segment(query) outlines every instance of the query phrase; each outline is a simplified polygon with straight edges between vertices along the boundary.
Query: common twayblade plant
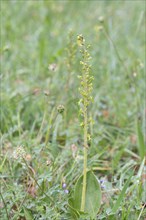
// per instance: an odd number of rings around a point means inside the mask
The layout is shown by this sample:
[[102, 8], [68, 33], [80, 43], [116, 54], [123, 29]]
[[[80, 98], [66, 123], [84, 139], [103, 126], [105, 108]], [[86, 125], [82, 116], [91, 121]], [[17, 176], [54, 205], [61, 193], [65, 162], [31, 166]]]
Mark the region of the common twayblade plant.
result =
[[87, 171], [88, 151], [89, 148], [88, 143], [91, 139], [91, 136], [89, 130], [89, 125], [91, 124], [92, 120], [91, 115], [89, 118], [89, 115], [90, 105], [93, 99], [92, 94], [93, 87], [92, 84], [94, 78], [92, 75], [92, 71], [90, 63], [91, 57], [89, 52], [88, 51], [90, 47], [90, 45], [86, 46], [85, 41], [85, 40], [82, 35], [77, 36], [77, 41], [81, 55], [81, 59], [80, 63], [81, 67], [81, 73], [78, 77], [80, 80], [80, 88], [79, 86], [80, 99], [78, 103], [79, 105], [79, 111], [81, 118], [81, 125], [83, 132], [83, 167], [83, 174], [78, 180], [76, 184], [74, 193], [73, 197], [69, 202], [69, 204], [73, 214], [74, 214], [74, 218], [78, 218], [80, 214], [88, 214], [91, 218], [95, 217], [100, 207], [101, 201], [101, 191], [100, 186], [97, 179], [91, 170]]
[[87, 172], [87, 164], [88, 144], [88, 140], [92, 139], [91, 138], [90, 135], [88, 131], [89, 124], [91, 119], [89, 119], [88, 115], [88, 107], [90, 103], [93, 99], [91, 95], [93, 89], [92, 84], [93, 79], [94, 79], [91, 73], [91, 68], [90, 61], [91, 57], [88, 51], [88, 50], [90, 46], [89, 44], [86, 48], [85, 43], [85, 41], [82, 35], [79, 35], [77, 38], [78, 46], [79, 44], [81, 54], [82, 56], [82, 61], [80, 61], [80, 63], [82, 67], [82, 71], [81, 75], [79, 75], [80, 82], [80, 86], [79, 90], [81, 97], [81, 98], [79, 101], [80, 110], [80, 114], [82, 118], [82, 121], [81, 126], [83, 127], [84, 137], [84, 142], [83, 146], [84, 152], [84, 157], [83, 176], [83, 186], [82, 190], [81, 207], [81, 211], [83, 211], [84, 213], [85, 207], [86, 192]]

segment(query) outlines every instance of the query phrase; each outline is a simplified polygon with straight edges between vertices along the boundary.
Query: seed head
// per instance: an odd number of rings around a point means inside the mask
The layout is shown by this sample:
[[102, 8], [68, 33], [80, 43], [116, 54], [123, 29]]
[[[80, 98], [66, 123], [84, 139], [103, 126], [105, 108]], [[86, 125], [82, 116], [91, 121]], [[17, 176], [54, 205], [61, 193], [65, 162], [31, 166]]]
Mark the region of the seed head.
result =
[[14, 159], [21, 159], [26, 157], [26, 153], [23, 147], [22, 146], [18, 146], [20, 147], [16, 147], [18, 148], [14, 151], [13, 156]]
[[64, 112], [65, 108], [63, 105], [59, 105], [57, 108], [58, 112], [61, 114]]

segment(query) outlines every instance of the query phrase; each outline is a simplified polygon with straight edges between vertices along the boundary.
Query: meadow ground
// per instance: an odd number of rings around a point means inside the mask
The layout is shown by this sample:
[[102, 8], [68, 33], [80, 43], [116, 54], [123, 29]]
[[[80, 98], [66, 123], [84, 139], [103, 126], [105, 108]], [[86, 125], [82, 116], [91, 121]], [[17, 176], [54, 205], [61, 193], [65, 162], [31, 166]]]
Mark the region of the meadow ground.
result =
[[[68, 201], [74, 190], [74, 186], [83, 169], [83, 132], [80, 126], [79, 108], [78, 103], [80, 96], [78, 88], [80, 83], [78, 76], [81, 72], [80, 63], [81, 57], [76, 43], [77, 35], [82, 34], [91, 46], [90, 50], [92, 69], [92, 73], [94, 77], [93, 86], [93, 102], [90, 106], [89, 111], [94, 121], [90, 126], [91, 139], [89, 144], [88, 157], [88, 169], [92, 169], [101, 184], [102, 194], [102, 202], [96, 219], [125, 220], [146, 220], [145, 204], [146, 200], [145, 165], [145, 139], [144, 135], [145, 123], [145, 109], [144, 105], [145, 91], [144, 69], [145, 65], [145, 1], [140, 0], [102, 1], [74, 1], [64, 0], [60, 1], [28, 0], [1, 0], [1, 101], [1, 152], [0, 156], [1, 160], [0, 172], [1, 184], [1, 219], [19, 220], [24, 219], [46, 220], [75, 219], [76, 213], [68, 207]], [[88, 215], [81, 215], [76, 219], [91, 219]], [[64, 112], [60, 113], [57, 107], [64, 105]]]

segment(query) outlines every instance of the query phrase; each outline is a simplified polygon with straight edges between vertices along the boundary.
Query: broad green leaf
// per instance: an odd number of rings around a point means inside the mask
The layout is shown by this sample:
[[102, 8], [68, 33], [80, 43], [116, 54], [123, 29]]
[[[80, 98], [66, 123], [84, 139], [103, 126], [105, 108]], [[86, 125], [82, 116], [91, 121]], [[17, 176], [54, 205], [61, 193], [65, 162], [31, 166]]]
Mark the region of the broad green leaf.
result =
[[120, 206], [121, 203], [125, 195], [125, 193], [130, 183], [131, 179], [133, 175], [133, 172], [132, 172], [125, 184], [119, 196], [118, 197], [118, 198], [112, 209], [111, 213], [114, 214], [112, 213], [116, 213], [116, 212]]
[[[92, 171], [88, 171], [87, 173], [87, 177], [86, 194], [85, 209], [85, 213], [87, 213], [93, 218], [95, 217], [101, 205], [101, 190], [100, 185], [98, 182], [98, 181]], [[77, 210], [80, 210], [81, 206], [82, 190], [83, 184], [83, 176], [81, 176], [78, 180], [76, 184], [75, 189], [73, 201], [73, 208]]]
[[143, 136], [141, 125], [139, 121], [137, 123], [137, 128], [138, 142], [138, 146], [139, 154], [141, 158], [142, 161], [145, 156], [146, 152], [146, 147], [144, 141], [144, 134]]
[[69, 199], [68, 204], [70, 211], [70, 213], [74, 220], [80, 219], [79, 218], [80, 214], [79, 211], [78, 211], [72, 207], [74, 206], [73, 203], [73, 199]]

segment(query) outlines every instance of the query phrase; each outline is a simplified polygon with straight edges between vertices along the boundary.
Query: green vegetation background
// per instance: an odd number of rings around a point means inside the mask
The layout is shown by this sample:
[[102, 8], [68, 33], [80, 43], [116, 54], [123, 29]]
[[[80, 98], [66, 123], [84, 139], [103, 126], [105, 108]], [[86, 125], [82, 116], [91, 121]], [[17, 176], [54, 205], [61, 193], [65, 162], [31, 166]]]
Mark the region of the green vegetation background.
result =
[[[2, 175], [8, 178], [7, 187], [17, 191], [18, 196], [17, 200], [18, 204], [25, 196], [25, 192], [22, 188], [23, 184], [17, 185], [23, 173], [18, 165], [12, 160], [11, 156], [17, 145], [24, 145], [26, 152], [31, 155], [33, 166], [39, 180], [46, 175], [50, 180], [56, 207], [52, 215], [59, 216], [58, 206], [65, 213], [64, 207], [60, 206], [61, 200], [66, 201], [66, 197], [62, 193], [58, 202], [55, 189], [59, 186], [63, 176], [67, 176], [68, 184], [72, 185], [82, 171], [80, 162], [72, 167], [73, 160], [70, 148], [72, 144], [78, 145], [79, 155], [82, 155], [82, 134], [78, 117], [79, 83], [78, 76], [80, 72], [79, 62], [80, 58], [78, 52], [75, 56], [71, 72], [69, 72], [66, 63], [69, 58], [65, 49], [68, 47], [68, 35], [72, 29], [74, 44], [78, 34], [83, 34], [87, 43], [91, 43], [92, 68], [95, 79], [93, 85], [94, 89], [93, 94], [94, 102], [90, 108], [95, 123], [91, 130], [93, 138], [89, 158], [89, 167], [95, 168], [99, 166], [104, 167], [111, 167], [110, 171], [97, 172], [98, 177], [109, 175], [112, 181], [111, 175], [119, 175], [121, 167], [131, 162], [132, 166], [136, 165], [135, 158], [139, 159], [136, 124], [138, 117], [143, 127], [144, 115], [143, 111], [145, 94], [144, 69], [145, 59], [144, 55], [145, 33], [144, 17], [145, 9], [145, 1], [81, 1], [43, 1], [30, 1], [7, 1], [1, 1], [1, 109], [2, 161], [6, 160], [3, 167]], [[65, 106], [65, 114], [63, 119], [56, 119], [57, 113], [56, 107], [60, 104]], [[46, 161], [50, 158], [54, 164], [51, 171], [46, 168]], [[4, 194], [6, 202], [14, 197], [13, 193]], [[47, 69], [53, 62], [57, 67], [55, 71]], [[45, 143], [49, 128], [49, 142]], [[102, 155], [99, 161], [94, 157]], [[66, 90], [68, 79], [70, 87]], [[12, 209], [12, 202], [7, 206]], [[29, 207], [27, 198], [25, 206]], [[50, 94], [45, 97], [44, 92]], [[14, 209], [17, 214], [18, 210]]]

